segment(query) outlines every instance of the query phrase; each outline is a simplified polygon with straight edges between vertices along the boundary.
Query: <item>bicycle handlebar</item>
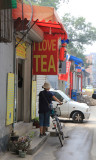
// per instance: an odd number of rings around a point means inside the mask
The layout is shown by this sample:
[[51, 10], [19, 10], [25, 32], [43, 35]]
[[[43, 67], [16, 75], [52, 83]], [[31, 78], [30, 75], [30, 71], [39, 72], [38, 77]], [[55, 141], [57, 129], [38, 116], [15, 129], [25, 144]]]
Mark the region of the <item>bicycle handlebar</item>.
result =
[[61, 104], [57, 104], [57, 106], [60, 105], [64, 104], [63, 103]]

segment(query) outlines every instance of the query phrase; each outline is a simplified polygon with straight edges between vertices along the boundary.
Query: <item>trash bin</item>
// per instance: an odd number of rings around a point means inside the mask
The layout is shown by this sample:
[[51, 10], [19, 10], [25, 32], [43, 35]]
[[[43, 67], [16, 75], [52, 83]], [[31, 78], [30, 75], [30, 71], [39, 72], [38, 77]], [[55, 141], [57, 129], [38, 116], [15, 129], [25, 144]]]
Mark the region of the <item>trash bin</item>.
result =
[[71, 93], [71, 99], [72, 99], [76, 101], [77, 101], [77, 90], [75, 90], [73, 89]]

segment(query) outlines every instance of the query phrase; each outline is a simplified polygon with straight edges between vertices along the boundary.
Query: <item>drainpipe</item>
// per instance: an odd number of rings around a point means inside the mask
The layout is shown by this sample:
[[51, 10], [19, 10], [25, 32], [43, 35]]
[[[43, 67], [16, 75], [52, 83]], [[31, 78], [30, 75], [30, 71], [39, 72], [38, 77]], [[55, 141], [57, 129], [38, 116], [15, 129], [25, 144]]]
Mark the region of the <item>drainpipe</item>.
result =
[[13, 132], [14, 130], [14, 126], [16, 119], [14, 118], [16, 118], [15, 114], [16, 115], [15, 111], [16, 109], [16, 102], [17, 96], [16, 98], [17, 89], [17, 85], [16, 81], [17, 83], [16, 76], [16, 44], [15, 31], [13, 34], [13, 45], [14, 49], [13, 47], [14, 59], [14, 106], [13, 119], [13, 123], [12, 128], [13, 126]]
[[82, 75], [82, 70], [81, 73], [81, 93], [82, 91], [82, 80], [83, 76]]
[[31, 109], [32, 97], [32, 61], [33, 57], [32, 52], [33, 41], [31, 44], [31, 76], [30, 89], [31, 87], [30, 94], [30, 123], [31, 121]]
[[22, 1], [22, 30], [24, 34], [24, 20], [23, 7], [23, 0]]
[[70, 70], [70, 99], [71, 97], [71, 92], [73, 88], [73, 74]]

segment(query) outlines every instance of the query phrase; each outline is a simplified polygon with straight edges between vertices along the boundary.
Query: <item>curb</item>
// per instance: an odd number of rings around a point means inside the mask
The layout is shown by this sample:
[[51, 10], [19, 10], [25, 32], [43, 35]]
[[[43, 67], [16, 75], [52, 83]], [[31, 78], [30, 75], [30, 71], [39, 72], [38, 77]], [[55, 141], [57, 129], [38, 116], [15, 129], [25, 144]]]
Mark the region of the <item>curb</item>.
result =
[[40, 149], [41, 145], [43, 145], [47, 139], [50, 135], [50, 133], [47, 133], [47, 135], [41, 138], [40, 139], [38, 134], [38, 137], [36, 137], [32, 140], [30, 149], [27, 151], [27, 152], [28, 155], [32, 155]]

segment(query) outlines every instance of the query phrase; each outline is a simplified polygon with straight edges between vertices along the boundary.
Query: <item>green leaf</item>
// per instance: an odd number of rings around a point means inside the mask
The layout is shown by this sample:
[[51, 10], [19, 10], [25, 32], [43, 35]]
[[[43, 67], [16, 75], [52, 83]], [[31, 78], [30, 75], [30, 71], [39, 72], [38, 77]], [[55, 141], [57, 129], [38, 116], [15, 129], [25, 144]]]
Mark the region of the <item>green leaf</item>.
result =
[[96, 28], [92, 26], [92, 24], [91, 23], [87, 23], [84, 17], [79, 17], [77, 18], [72, 16], [68, 13], [66, 13], [63, 18], [62, 21], [66, 30], [68, 34], [68, 38], [70, 43], [67, 45], [67, 49], [68, 53], [72, 55], [82, 59], [84, 61], [85, 65], [85, 67], [88, 67], [88, 63], [86, 62], [86, 58], [84, 54], [85, 49], [85, 45], [89, 45], [94, 43], [96, 40]]

